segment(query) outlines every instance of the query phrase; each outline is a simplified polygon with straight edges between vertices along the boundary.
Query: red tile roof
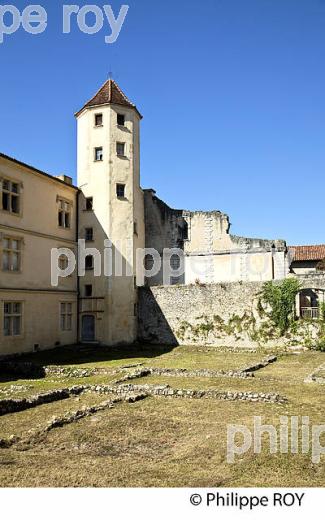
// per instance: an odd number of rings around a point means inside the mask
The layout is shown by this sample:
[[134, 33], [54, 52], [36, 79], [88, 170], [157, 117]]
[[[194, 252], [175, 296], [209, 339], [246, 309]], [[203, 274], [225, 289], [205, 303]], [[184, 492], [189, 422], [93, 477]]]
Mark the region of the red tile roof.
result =
[[113, 79], [108, 79], [104, 84], [98, 91], [84, 106], [81, 110], [76, 113], [77, 117], [85, 108], [103, 105], [112, 104], [124, 106], [135, 109], [138, 113], [141, 118], [142, 116], [138, 111], [135, 105], [130, 101], [117, 84]]
[[289, 246], [289, 248], [292, 252], [294, 256], [293, 257], [293, 261], [313, 261], [311, 260], [317, 261], [325, 259], [325, 244], [319, 244], [321, 245], [298, 246]]

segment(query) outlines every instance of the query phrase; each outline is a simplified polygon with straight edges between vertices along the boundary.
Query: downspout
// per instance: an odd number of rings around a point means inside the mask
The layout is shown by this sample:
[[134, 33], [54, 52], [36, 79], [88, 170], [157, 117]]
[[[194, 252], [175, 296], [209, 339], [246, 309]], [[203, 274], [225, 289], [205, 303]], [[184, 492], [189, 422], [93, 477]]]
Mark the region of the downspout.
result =
[[76, 345], [79, 344], [80, 321], [80, 306], [79, 308], [80, 300], [80, 286], [78, 270], [79, 261], [78, 263], [79, 255], [78, 249], [79, 227], [79, 202], [80, 190], [79, 188], [77, 192], [76, 203], [76, 232], [77, 254], [77, 264], [76, 262], [77, 276], [77, 318], [76, 339]]

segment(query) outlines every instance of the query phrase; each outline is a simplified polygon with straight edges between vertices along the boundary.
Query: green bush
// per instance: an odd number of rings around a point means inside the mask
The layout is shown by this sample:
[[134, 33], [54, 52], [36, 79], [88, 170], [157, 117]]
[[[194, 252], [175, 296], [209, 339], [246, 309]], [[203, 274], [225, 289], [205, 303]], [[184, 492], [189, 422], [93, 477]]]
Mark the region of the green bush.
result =
[[295, 320], [295, 304], [296, 296], [301, 288], [299, 281], [294, 278], [289, 278], [279, 282], [266, 282], [263, 286], [261, 293], [261, 300], [270, 307], [269, 317], [274, 325], [278, 330], [280, 335], [283, 336]]
[[316, 350], [323, 352], [325, 352], [325, 336], [324, 336], [320, 338], [316, 346]]

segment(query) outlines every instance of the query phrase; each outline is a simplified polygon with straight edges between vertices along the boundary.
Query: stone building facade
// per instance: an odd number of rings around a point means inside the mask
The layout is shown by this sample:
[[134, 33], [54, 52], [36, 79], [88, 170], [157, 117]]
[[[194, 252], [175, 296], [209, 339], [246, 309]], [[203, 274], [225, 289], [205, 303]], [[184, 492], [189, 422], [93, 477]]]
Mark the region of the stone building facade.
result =
[[[157, 197], [153, 189], [142, 190], [140, 184], [140, 125], [142, 117], [137, 108], [126, 96], [111, 78], [99, 90], [76, 114], [78, 138], [77, 149], [78, 166], [76, 187], [68, 176], [54, 177], [0, 153], [0, 356], [83, 342], [110, 345], [134, 342], [138, 336], [138, 285], [158, 286], [179, 284], [190, 287], [194, 284], [214, 284], [222, 282], [260, 282], [288, 276], [290, 264], [286, 243], [282, 240], [249, 239], [231, 235], [229, 217], [220, 211], [196, 212], [172, 209]], [[60, 276], [57, 285], [53, 285], [51, 274], [52, 249], [65, 250], [74, 255], [79, 272], [75, 269], [67, 276]], [[151, 276], [151, 254], [137, 256], [145, 248], [156, 251], [163, 265]], [[63, 252], [57, 259], [61, 274], [67, 273], [70, 265], [69, 255]], [[166, 281], [163, 268], [166, 257], [173, 274]]]
[[51, 285], [51, 248], [66, 248], [76, 252], [77, 240], [77, 189], [67, 177], [60, 179], [48, 175], [0, 153], [0, 266], [0, 354], [10, 354], [74, 343], [77, 337], [77, 277], [75, 273], [68, 277], [60, 278], [57, 288]]

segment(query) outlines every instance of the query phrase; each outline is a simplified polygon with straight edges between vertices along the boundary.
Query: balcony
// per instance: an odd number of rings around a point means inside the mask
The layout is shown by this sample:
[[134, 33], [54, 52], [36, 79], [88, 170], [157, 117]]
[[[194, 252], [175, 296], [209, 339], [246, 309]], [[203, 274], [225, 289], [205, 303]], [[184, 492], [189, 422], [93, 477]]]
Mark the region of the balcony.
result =
[[320, 316], [319, 307], [301, 307], [300, 312], [302, 318], [311, 319], [319, 319]]

